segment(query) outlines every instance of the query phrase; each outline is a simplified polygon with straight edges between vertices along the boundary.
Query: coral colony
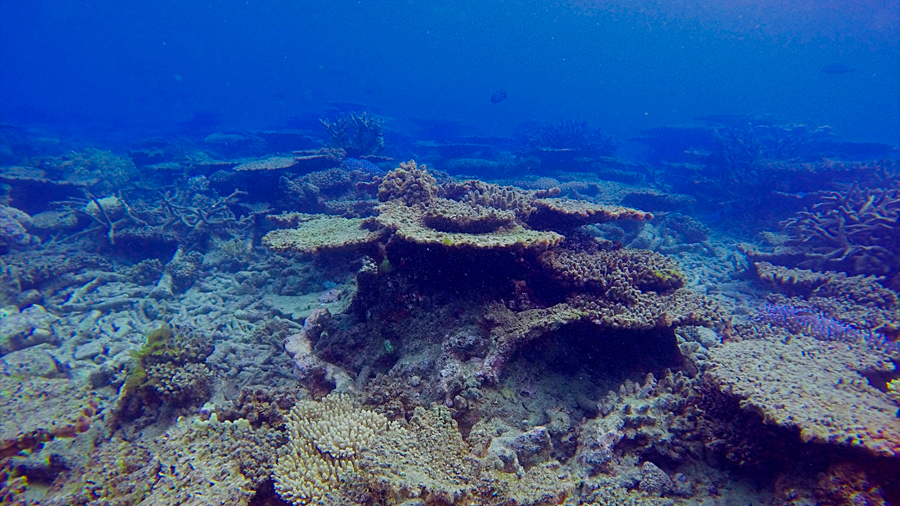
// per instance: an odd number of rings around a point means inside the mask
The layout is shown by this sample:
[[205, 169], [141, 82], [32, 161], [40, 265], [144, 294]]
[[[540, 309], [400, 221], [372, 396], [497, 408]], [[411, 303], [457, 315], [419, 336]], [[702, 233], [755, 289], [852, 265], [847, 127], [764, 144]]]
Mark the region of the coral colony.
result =
[[900, 372], [898, 162], [888, 156], [858, 160], [826, 130], [750, 118], [708, 117], [700, 125], [648, 130], [641, 139], [652, 154], [645, 164], [612, 157], [619, 144], [587, 122], [533, 125], [519, 139], [462, 137], [438, 140], [386, 135], [387, 122], [372, 113], [349, 113], [321, 121], [321, 130], [214, 133], [202, 140], [158, 142], [121, 151], [43, 143], [22, 133], [5, 152], [0, 179], [0, 503], [23, 505], [470, 505], [527, 506], [558, 505], [891, 504], [900, 498]]

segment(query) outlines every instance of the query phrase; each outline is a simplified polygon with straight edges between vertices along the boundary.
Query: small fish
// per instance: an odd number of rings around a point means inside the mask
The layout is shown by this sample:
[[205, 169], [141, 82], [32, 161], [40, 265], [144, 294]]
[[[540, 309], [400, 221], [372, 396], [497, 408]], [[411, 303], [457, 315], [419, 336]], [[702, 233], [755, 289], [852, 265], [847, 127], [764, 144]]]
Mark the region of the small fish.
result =
[[495, 92], [491, 95], [491, 102], [495, 104], [499, 103], [506, 99], [507, 97], [507, 92], [504, 90], [500, 90]]
[[832, 63], [822, 67], [820, 71], [827, 74], [836, 75], [840, 75], [849, 73], [854, 71], [857, 69], [854, 67], [850, 67], [846, 65], [839, 63]]

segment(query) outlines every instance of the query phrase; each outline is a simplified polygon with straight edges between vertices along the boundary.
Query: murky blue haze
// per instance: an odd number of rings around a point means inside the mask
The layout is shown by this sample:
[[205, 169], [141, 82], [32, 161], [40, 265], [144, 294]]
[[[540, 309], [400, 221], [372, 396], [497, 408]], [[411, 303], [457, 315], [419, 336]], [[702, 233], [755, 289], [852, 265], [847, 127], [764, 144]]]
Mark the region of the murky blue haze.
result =
[[[3, 0], [0, 40], [0, 118], [5, 122], [42, 121], [89, 133], [161, 131], [200, 112], [219, 113], [224, 124], [233, 128], [263, 128], [325, 108], [328, 101], [365, 104], [373, 111], [396, 119], [457, 119], [487, 133], [506, 133], [523, 120], [588, 119], [618, 138], [626, 138], [641, 129], [683, 123], [707, 114], [774, 115], [786, 121], [833, 126], [843, 139], [895, 144], [900, 136], [900, 36], [900, 8], [891, 0], [778, 2], [773, 0], [728, 2], [452, 1], [295, 1], [220, 1], [208, 3], [157, 1], [140, 5], [107, 1], [68, 2]], [[509, 99], [495, 106], [488, 98], [497, 89], [507, 90]], [[822, 67], [838, 64], [854, 69], [844, 74], [825, 74]]]

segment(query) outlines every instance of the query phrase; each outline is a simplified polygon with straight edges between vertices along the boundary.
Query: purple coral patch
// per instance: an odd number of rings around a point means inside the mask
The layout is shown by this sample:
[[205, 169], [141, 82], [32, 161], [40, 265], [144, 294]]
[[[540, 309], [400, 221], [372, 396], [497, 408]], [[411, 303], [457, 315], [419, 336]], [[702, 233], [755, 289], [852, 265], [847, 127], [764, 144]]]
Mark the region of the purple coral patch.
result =
[[881, 334], [861, 330], [812, 310], [788, 305], [777, 305], [767, 304], [761, 308], [753, 318], [754, 321], [784, 328], [795, 334], [801, 333], [821, 341], [837, 341], [849, 343], [864, 341], [872, 346], [892, 351], [898, 349], [898, 343], [887, 342]]

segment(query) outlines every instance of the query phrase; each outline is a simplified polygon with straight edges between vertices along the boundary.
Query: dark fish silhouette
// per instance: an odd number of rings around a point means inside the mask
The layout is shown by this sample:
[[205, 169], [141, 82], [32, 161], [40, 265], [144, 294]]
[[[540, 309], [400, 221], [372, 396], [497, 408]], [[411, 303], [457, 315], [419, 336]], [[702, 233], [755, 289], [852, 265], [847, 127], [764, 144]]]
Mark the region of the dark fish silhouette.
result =
[[495, 92], [491, 95], [491, 102], [495, 104], [501, 102], [507, 98], [507, 92], [504, 90], [500, 90]]
[[834, 63], [823, 66], [821, 69], [822, 72], [827, 74], [836, 75], [846, 74], [852, 72], [857, 69], [854, 67], [850, 67], [846, 65], [839, 63]]

